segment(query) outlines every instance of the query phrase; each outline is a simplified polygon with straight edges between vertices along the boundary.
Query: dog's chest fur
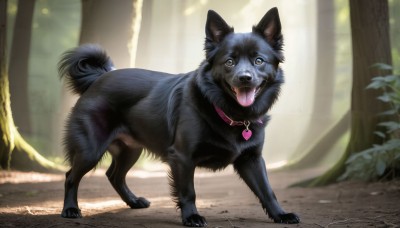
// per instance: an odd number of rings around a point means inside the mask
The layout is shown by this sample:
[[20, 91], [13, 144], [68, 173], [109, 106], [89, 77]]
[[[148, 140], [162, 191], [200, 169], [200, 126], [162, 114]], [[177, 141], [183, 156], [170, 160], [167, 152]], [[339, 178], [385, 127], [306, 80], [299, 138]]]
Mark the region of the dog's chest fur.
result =
[[174, 146], [179, 152], [191, 154], [192, 160], [197, 166], [208, 168], [215, 170], [222, 169], [231, 164], [240, 156], [250, 152], [247, 151], [261, 151], [253, 148], [261, 148], [263, 144], [264, 134], [264, 125], [251, 124], [250, 128], [253, 132], [252, 136], [247, 142], [243, 137], [241, 133], [245, 127], [243, 126], [230, 126], [226, 123], [217, 115], [213, 109], [207, 111], [206, 109], [202, 112], [198, 112], [189, 105], [185, 105], [181, 113], [179, 123], [177, 126], [174, 142]]

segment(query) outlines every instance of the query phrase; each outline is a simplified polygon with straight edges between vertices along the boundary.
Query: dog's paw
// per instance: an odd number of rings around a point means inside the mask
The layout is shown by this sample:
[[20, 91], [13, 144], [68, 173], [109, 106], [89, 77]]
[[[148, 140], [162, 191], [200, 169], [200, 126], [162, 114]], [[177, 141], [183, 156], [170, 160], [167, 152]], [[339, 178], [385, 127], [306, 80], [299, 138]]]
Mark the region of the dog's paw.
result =
[[63, 210], [61, 216], [65, 218], [82, 218], [81, 211], [79, 208], [68, 208]]
[[277, 223], [294, 224], [296, 224], [300, 222], [300, 218], [296, 215], [297, 214], [291, 213], [280, 214], [277, 218], [273, 218], [274, 222]]
[[148, 208], [150, 205], [150, 201], [149, 201], [146, 199], [142, 197], [140, 197], [136, 199], [132, 199], [129, 203], [127, 203], [130, 208], [135, 209]]
[[204, 217], [199, 215], [200, 214], [193, 214], [186, 218], [181, 219], [184, 226], [193, 227], [203, 227], [207, 226], [207, 223]]

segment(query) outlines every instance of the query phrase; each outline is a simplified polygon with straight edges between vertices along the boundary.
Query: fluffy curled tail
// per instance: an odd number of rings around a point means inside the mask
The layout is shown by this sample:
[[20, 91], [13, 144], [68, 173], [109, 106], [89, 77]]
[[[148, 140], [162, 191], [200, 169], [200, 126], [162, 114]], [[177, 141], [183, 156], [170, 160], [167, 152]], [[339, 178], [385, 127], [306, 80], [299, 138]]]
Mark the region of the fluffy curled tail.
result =
[[114, 69], [113, 63], [109, 57], [102, 48], [97, 45], [90, 44], [86, 44], [71, 50], [64, 53], [58, 65], [58, 67], [60, 78], [65, 77], [67, 78], [67, 83], [70, 89], [75, 93], [79, 94], [83, 94], [90, 86], [95, 80], [103, 74]]

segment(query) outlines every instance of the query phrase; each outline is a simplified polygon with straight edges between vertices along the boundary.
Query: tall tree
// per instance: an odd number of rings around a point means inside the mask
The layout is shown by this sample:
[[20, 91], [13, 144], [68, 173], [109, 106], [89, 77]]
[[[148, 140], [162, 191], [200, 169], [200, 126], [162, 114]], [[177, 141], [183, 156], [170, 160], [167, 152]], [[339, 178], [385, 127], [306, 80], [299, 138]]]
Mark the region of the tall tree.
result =
[[10, 90], [12, 102], [11, 105], [14, 115], [15, 122], [20, 132], [26, 135], [31, 134], [30, 111], [29, 104], [28, 77], [29, 59], [32, 28], [32, 24], [35, 2], [35, 0], [18, 0], [18, 9], [15, 22], [13, 36], [13, 40], [11, 48], [9, 71]]
[[10, 101], [8, 89], [7, 65], [6, 56], [6, 42], [7, 14], [7, 0], [0, 0], [0, 105], [0, 134], [3, 136], [0, 142], [0, 168], [9, 167], [9, 160], [12, 149], [13, 139], [10, 135], [11, 130], [9, 124], [12, 120], [10, 106]]
[[[138, 23], [140, 26], [142, 4], [142, 0], [120, 0], [117, 5], [115, 2], [107, 0], [82, 0], [82, 19], [80, 40], [80, 44], [89, 43], [97, 43], [104, 47], [118, 68], [131, 67], [131, 60], [130, 49], [136, 45], [137, 40], [133, 40], [139, 31], [140, 28], [135, 27]], [[132, 42], [136, 42], [133, 45]]]
[[[122, 68], [131, 67], [135, 61], [132, 56], [137, 55], [130, 50], [136, 51], [138, 39], [138, 35], [140, 28], [143, 0], [121, 0], [117, 3], [107, 0], [82, 0], [82, 17], [79, 44], [92, 43], [99, 44], [105, 49], [112, 59], [116, 67]], [[60, 117], [59, 122], [63, 122], [66, 118], [69, 111], [78, 98], [68, 93], [68, 89], [64, 87], [62, 93], [62, 113], [66, 114]], [[62, 125], [58, 125], [56, 131], [61, 132]]]
[[[81, 12], [82, 16], [79, 44], [92, 43], [99, 44], [105, 49], [112, 59], [117, 68], [122, 68], [131, 67], [135, 61], [134, 57], [138, 40], [138, 34], [140, 29], [143, 0], [120, 0], [117, 5], [114, 1], [104, 0], [81, 0], [82, 8]], [[69, 93], [67, 87], [62, 88], [61, 114], [56, 122], [60, 123], [64, 123], [71, 108], [77, 100], [77, 96]], [[61, 133], [65, 124], [56, 124], [53, 131]], [[55, 138], [60, 142], [56, 145], [60, 145], [62, 136], [60, 135]], [[54, 149], [58, 150], [62, 148], [57, 146]]]
[[43, 157], [22, 138], [14, 123], [11, 110], [7, 64], [6, 48], [7, 14], [7, 0], [0, 0], [0, 105], [0, 135], [2, 135], [0, 142], [0, 169], [5, 169], [14, 168], [19, 170], [34, 171], [42, 171], [59, 170], [60, 168], [53, 163], [47, 160]]
[[301, 168], [308, 167], [323, 159], [327, 152], [346, 131], [347, 127], [347, 115], [335, 123], [331, 122], [334, 87], [335, 53], [335, 9], [334, 2], [330, 0], [320, 0], [316, 2], [317, 6], [317, 35], [316, 39], [317, 43], [316, 48], [316, 77], [314, 86], [313, 105], [309, 125], [300, 143], [298, 148], [289, 160], [289, 164], [282, 168], [286, 169]]
[[364, 89], [370, 84], [372, 78], [382, 73], [371, 67], [374, 63], [384, 63], [391, 64], [391, 57], [389, 27], [388, 0], [370, 0], [367, 5], [364, 0], [350, 0], [350, 12], [352, 41], [353, 59], [353, 77], [351, 99], [351, 131], [350, 140], [343, 156], [335, 166], [320, 177], [312, 181], [310, 185], [321, 185], [335, 182], [340, 175], [345, 171], [345, 163], [349, 156], [355, 153], [360, 152], [370, 147], [374, 144], [378, 144], [382, 143], [382, 139], [373, 133], [377, 130], [377, 123], [383, 122], [385, 117], [378, 114], [388, 109], [387, 104], [376, 99], [380, 91]]
[[137, 53], [141, 53], [140, 58], [136, 58], [135, 61], [135, 66], [139, 67], [144, 66], [146, 66], [150, 60], [149, 56], [150, 50], [150, 45], [148, 45], [148, 43], [151, 38], [151, 34], [150, 30], [152, 22], [152, 18], [153, 4], [154, 4], [153, 0], [147, 0], [143, 2], [142, 9], [141, 28], [138, 39]]

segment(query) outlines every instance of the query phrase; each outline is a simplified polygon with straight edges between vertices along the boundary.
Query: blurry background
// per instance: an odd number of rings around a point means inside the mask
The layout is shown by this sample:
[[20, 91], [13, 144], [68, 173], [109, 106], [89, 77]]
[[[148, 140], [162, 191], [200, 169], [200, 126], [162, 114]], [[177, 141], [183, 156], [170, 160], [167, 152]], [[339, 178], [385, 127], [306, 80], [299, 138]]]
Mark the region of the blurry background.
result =
[[[61, 140], [65, 118], [76, 99], [64, 87], [58, 76], [57, 63], [63, 52], [82, 43], [95, 42], [103, 46], [111, 57], [117, 68], [136, 67], [173, 73], [187, 72], [196, 69], [204, 57], [203, 46], [205, 36], [204, 29], [208, 9], [216, 10], [237, 32], [249, 32], [270, 8], [277, 6], [280, 14], [285, 43], [284, 47], [285, 61], [282, 65], [286, 80], [279, 100], [271, 112], [272, 120], [267, 128], [264, 155], [268, 167], [275, 168], [299, 161], [305, 158], [309, 164], [325, 167], [333, 165], [345, 151], [349, 136], [349, 116], [352, 73], [352, 53], [350, 27], [349, 4], [347, 0], [322, 1], [312, 0], [277, 0], [273, 1], [253, 0], [221, 0], [217, 1], [205, 0], [169, 0], [161, 1], [151, 0], [121, 1], [49, 0], [24, 1], [8, 0], [8, 41], [10, 65], [15, 59], [28, 61], [27, 77], [12, 77], [12, 69], [25, 70], [20, 67], [10, 66], [10, 82], [11, 104], [15, 123], [24, 138], [43, 155], [53, 161], [62, 162], [63, 156]], [[389, 0], [390, 34], [393, 65], [398, 68], [400, 59], [399, 48], [400, 1]], [[25, 9], [26, 25], [18, 21], [17, 12]], [[25, 48], [27, 56], [19, 56], [11, 52], [12, 47], [16, 50]], [[29, 21], [29, 4], [33, 4], [31, 21]], [[18, 41], [17, 37], [27, 40], [28, 47], [21, 44], [25, 41]]]

